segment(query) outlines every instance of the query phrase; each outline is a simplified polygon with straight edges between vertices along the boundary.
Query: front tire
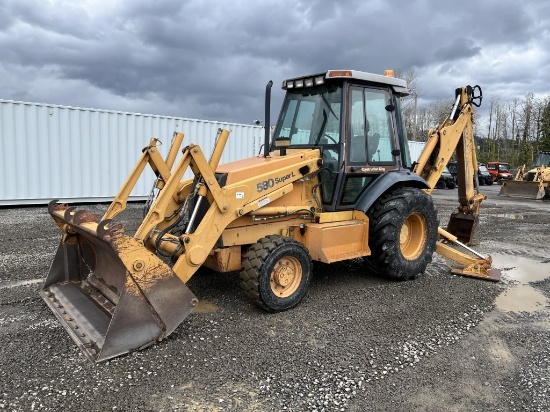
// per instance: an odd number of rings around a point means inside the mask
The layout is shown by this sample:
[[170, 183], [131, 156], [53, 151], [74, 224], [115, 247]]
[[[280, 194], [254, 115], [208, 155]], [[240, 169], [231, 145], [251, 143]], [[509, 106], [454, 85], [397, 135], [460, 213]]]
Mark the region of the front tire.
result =
[[438, 226], [437, 213], [431, 197], [421, 190], [413, 188], [399, 188], [383, 195], [375, 203], [367, 213], [370, 220], [369, 245], [371, 249], [371, 255], [367, 260], [367, 268], [374, 269], [374, 272], [382, 276], [396, 280], [408, 280], [416, 278], [418, 274], [423, 273], [430, 262], [435, 248], [438, 235]]
[[261, 239], [249, 249], [244, 258], [240, 275], [241, 281], [240, 286], [257, 306], [269, 312], [278, 312], [286, 310], [298, 304], [306, 293], [311, 279], [312, 267], [311, 259], [305, 246], [296, 240], [276, 235], [271, 235]]

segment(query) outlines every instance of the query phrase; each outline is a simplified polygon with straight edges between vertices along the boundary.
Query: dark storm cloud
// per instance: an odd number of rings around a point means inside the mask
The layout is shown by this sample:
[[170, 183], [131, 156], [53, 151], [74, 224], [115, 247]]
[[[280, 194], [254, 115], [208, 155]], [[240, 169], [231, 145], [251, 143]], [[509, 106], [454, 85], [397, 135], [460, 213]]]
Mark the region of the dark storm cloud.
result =
[[449, 81], [489, 82], [502, 91], [503, 79], [525, 77], [526, 66], [532, 58], [539, 68], [532, 70], [522, 93], [550, 88], [541, 70], [548, 66], [550, 2], [533, 0], [521, 2], [464, 0], [461, 4], [424, 0], [415, 1], [349, 0], [337, 2], [325, 0], [309, 1], [250, 0], [230, 1], [135, 0], [131, 1], [65, 0], [2, 0], [0, 4], [0, 98], [146, 112], [225, 121], [248, 122], [263, 115], [263, 92], [267, 80], [274, 80], [274, 112], [283, 94], [278, 87], [284, 78], [336, 68], [351, 68], [380, 73], [389, 68], [405, 70], [414, 66], [424, 100], [447, 98], [457, 85]]
[[439, 60], [447, 61], [450, 60], [455, 60], [474, 56], [480, 53], [481, 47], [475, 45], [473, 39], [461, 38], [456, 38], [450, 44], [435, 51], [434, 56]]

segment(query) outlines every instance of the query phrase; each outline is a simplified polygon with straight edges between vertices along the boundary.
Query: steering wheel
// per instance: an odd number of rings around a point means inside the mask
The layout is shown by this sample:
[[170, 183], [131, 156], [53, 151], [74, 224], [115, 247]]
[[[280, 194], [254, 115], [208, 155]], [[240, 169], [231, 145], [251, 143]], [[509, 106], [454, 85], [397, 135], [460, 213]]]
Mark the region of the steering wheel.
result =
[[325, 137], [335, 144], [338, 144], [338, 142], [331, 136], [325, 133], [322, 135]]

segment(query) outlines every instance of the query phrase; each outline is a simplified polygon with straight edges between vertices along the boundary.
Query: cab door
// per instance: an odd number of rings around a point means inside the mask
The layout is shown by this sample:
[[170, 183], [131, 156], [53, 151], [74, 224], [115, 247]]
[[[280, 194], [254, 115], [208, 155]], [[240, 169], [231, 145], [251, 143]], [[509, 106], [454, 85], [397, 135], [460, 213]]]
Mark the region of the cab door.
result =
[[394, 114], [395, 108], [392, 104], [392, 95], [388, 89], [369, 86], [362, 87], [354, 85], [349, 87], [348, 100], [348, 115], [347, 129], [345, 133], [345, 180], [340, 197], [340, 206], [347, 208], [353, 206], [364, 191], [376, 178], [385, 172], [399, 168], [399, 157], [394, 155], [398, 145], [396, 137], [396, 124]]

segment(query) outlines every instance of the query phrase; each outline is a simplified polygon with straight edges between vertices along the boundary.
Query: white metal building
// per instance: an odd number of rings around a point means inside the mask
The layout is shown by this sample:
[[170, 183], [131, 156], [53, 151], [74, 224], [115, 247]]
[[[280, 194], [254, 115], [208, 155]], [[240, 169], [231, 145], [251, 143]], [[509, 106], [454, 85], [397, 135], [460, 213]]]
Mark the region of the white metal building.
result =
[[[257, 155], [264, 141], [264, 128], [259, 126], [143, 114], [4, 100], [0, 100], [0, 141], [3, 149], [0, 153], [0, 206], [9, 205], [45, 204], [54, 199], [72, 203], [108, 201], [112, 200], [141, 155], [141, 151], [154, 136], [164, 142], [159, 151], [166, 156], [174, 132], [184, 132], [184, 144], [193, 143], [200, 145], [206, 155], [212, 152], [219, 127], [232, 130], [221, 160], [224, 163]], [[144, 199], [149, 195], [154, 178], [151, 168], [147, 168], [131, 195], [132, 200]], [[425, 142], [408, 142], [412, 161], [417, 160], [424, 146]], [[186, 177], [192, 177], [189, 171]]]
[[426, 142], [414, 141], [409, 141], [408, 143], [411, 160], [413, 162], [417, 161], [424, 148], [426, 144]]
[[[0, 140], [2, 147], [0, 154], [0, 205], [46, 204], [53, 198], [66, 202], [107, 201], [114, 197], [141, 155], [141, 151], [154, 136], [162, 141], [161, 151], [166, 157], [174, 131], [185, 133], [183, 145], [194, 143], [200, 145], [207, 156], [211, 153], [219, 127], [232, 131], [220, 163], [224, 163], [257, 155], [265, 137], [263, 127], [257, 126], [144, 114], [2, 100], [0, 98]], [[136, 200], [148, 197], [155, 176], [148, 167], [131, 195], [131, 199]]]

